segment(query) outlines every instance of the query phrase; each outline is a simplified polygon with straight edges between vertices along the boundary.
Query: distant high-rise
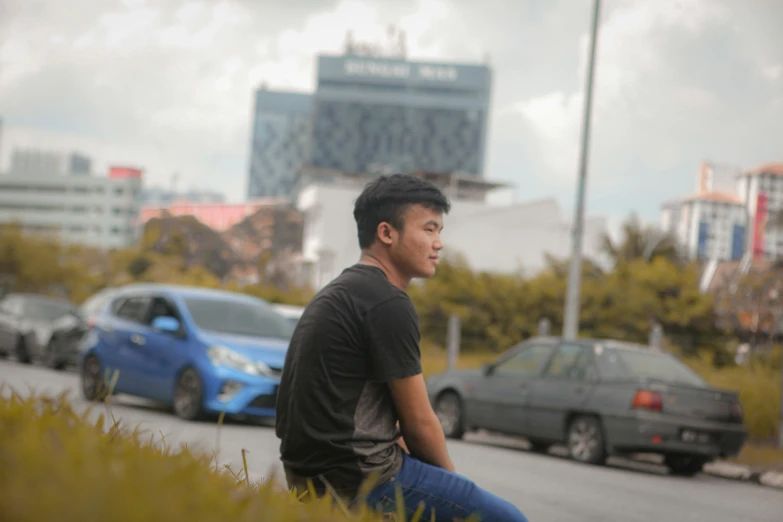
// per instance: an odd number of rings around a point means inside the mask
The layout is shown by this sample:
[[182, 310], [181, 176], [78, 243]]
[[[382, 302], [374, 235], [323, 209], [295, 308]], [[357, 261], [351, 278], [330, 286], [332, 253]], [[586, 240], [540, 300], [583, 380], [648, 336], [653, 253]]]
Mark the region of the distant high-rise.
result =
[[90, 158], [78, 153], [72, 153], [69, 157], [69, 175], [75, 175], [82, 176], [91, 174], [91, 168], [92, 162]]
[[248, 199], [288, 196], [292, 190], [298, 170], [309, 160], [312, 122], [312, 95], [293, 92], [270, 91], [263, 87], [256, 92], [247, 193]]
[[349, 33], [344, 56], [317, 56], [317, 87], [314, 95], [259, 89], [256, 93], [247, 197], [292, 197], [301, 184], [303, 167], [324, 171], [327, 179], [330, 170], [350, 174], [423, 171], [483, 176], [493, 74], [487, 65], [475, 65], [409, 61], [406, 56], [405, 35], [389, 28], [393, 41], [389, 51], [377, 46], [354, 42]]
[[64, 158], [62, 154], [57, 152], [29, 149], [14, 148], [12, 152], [10, 169], [10, 173], [14, 174], [30, 176], [57, 176], [65, 173], [64, 162]]
[[486, 66], [407, 61], [401, 56], [383, 57], [349, 54], [342, 56], [318, 56], [318, 82], [314, 106], [312, 166], [348, 172], [376, 173], [419, 170], [453, 172], [479, 176], [483, 175], [492, 80], [491, 70]]

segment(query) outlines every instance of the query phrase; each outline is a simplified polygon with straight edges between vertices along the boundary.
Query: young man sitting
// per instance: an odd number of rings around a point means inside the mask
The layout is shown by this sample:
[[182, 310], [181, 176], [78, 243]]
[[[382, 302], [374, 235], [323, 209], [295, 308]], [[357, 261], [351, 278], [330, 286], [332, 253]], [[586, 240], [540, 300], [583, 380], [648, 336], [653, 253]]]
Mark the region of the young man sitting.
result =
[[[319, 494], [331, 493], [353, 502], [360, 501], [394, 512], [397, 486], [401, 489], [407, 510], [412, 513], [422, 501], [425, 507], [423, 520], [428, 520], [434, 508], [437, 520], [465, 519], [474, 513], [486, 521], [527, 521], [524, 515], [508, 501], [498, 498], [457, 473], [449, 456], [443, 431], [429, 401], [422, 373], [419, 344], [420, 336], [417, 313], [405, 290], [412, 279], [434, 277], [442, 244], [440, 235], [450, 204], [439, 189], [415, 176], [397, 175], [381, 177], [368, 184], [355, 203], [354, 212], [362, 254], [358, 263], [348, 268], [316, 294], [298, 322], [287, 353], [278, 394], [276, 432], [281, 441], [281, 458], [289, 486], [303, 492], [311, 480]], [[361, 486], [372, 478], [375, 485], [366, 498], [358, 498]]]

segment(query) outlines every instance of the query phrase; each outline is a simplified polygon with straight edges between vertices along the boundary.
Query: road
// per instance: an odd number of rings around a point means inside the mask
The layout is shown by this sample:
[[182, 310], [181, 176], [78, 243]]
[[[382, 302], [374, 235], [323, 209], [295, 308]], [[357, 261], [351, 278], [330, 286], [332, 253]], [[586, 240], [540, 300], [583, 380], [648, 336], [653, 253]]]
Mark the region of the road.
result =
[[[783, 493], [779, 490], [702, 475], [689, 479], [668, 476], [662, 467], [623, 460], [612, 460], [606, 468], [580, 465], [555, 454], [539, 455], [524, 450], [524, 443], [482, 435], [475, 435], [464, 441], [449, 441], [449, 449], [458, 470], [486, 489], [510, 500], [522, 509], [532, 522], [598, 522], [615, 521], [630, 522], [689, 521], [730, 522], [738, 521], [779, 522], [783, 511]], [[208, 451], [217, 450], [221, 464], [228, 464], [237, 471], [242, 469], [241, 449], [246, 449], [251, 479], [282, 475], [278, 459], [278, 441], [270, 426], [232, 422], [224, 424], [218, 437], [217, 426], [211, 423], [190, 423], [182, 421], [155, 404], [119, 394], [112, 399], [113, 414], [127, 425], [139, 425], [153, 433], [164, 433], [168, 445], [184, 443]], [[0, 359], [0, 382], [11, 386], [22, 394], [33, 388], [37, 393], [57, 394], [70, 390], [74, 405], [85, 408], [87, 404], [81, 397], [77, 374], [70, 372], [59, 372]], [[100, 405], [95, 412], [105, 411]]]

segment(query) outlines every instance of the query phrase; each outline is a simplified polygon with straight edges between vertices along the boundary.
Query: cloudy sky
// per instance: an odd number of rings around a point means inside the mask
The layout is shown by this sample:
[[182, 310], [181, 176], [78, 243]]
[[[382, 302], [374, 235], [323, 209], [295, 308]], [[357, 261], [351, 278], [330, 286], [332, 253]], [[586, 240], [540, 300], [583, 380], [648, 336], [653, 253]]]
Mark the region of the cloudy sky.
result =
[[[273, 88], [313, 91], [316, 53], [341, 53], [348, 29], [359, 39], [382, 42], [388, 25], [395, 24], [407, 32], [409, 59], [480, 62], [488, 56], [495, 75], [485, 177], [515, 184], [517, 201], [556, 197], [567, 214], [573, 209], [592, 0], [365, 0], [235, 0], [231, 1], [119, 0], [0, 0], [0, 116], [4, 117], [0, 169], [7, 169], [13, 145], [80, 151], [93, 157], [96, 170], [103, 171], [108, 163], [129, 163], [143, 167], [148, 185], [168, 186], [173, 173], [180, 172], [179, 189], [197, 188], [223, 191], [232, 202], [243, 199], [247, 175], [253, 89], [263, 81]], [[656, 221], [661, 201], [692, 190], [700, 163], [705, 160], [741, 167], [783, 160], [783, 2], [768, 0], [607, 0], [602, 3], [594, 102], [595, 110], [589, 168], [588, 212], [622, 217], [632, 212]]]

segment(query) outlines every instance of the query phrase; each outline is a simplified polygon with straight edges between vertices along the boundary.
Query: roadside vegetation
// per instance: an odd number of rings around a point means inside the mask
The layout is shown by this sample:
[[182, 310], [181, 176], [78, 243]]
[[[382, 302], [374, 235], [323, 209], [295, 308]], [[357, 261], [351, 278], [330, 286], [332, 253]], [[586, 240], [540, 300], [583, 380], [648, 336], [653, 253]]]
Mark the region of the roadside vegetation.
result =
[[[246, 469], [234, 470], [218, 465], [213, 455], [195, 452], [185, 448], [171, 448], [140, 427], [125, 426], [113, 421], [110, 410], [99, 415], [74, 411], [66, 397], [35, 396], [23, 398], [7, 389], [0, 389], [0, 510], [4, 522], [55, 520], [63, 522], [81, 522], [87, 520], [190, 522], [224, 520], [235, 522], [279, 521], [316, 522], [371, 522], [383, 520], [382, 516], [366, 507], [351, 508], [327, 498], [316, 499], [305, 492], [290, 492], [274, 481], [250, 482]], [[419, 516], [408, 517], [399, 513], [396, 520], [418, 520]]]
[[[752, 441], [742, 458], [753, 464], [783, 462], [783, 454], [773, 448], [777, 439], [783, 351], [773, 333], [775, 320], [783, 315], [783, 264], [773, 264], [704, 293], [699, 289], [700, 267], [682, 258], [671, 238], [658, 236], [631, 218], [619, 243], [606, 238], [603, 250], [609, 265], [586, 260], [583, 265], [582, 308], [580, 334], [585, 337], [603, 337], [646, 343], [655, 324], [662, 328], [664, 347], [680, 357], [711, 384], [739, 391]], [[0, 227], [0, 286], [8, 290], [35, 292], [63, 296], [79, 303], [101, 288], [140, 281], [191, 284], [246, 292], [277, 303], [305, 305], [313, 291], [271, 272], [274, 261], [266, 251], [257, 259], [258, 283], [244, 286], [216, 275], [200, 264], [188, 264], [186, 254], [191, 248], [186, 237], [172, 234], [164, 241], [158, 228], [148, 227], [137, 247], [105, 253], [77, 246], [63, 246], [50, 239], [23, 234], [19, 227]], [[420, 315], [425, 372], [432, 373], [446, 369], [446, 328], [450, 315], [458, 315], [462, 326], [458, 367], [475, 368], [522, 340], [538, 333], [540, 319], [548, 320], [552, 336], [561, 333], [568, 260], [550, 258], [546, 269], [537, 274], [492, 274], [475, 271], [456, 254], [443, 260], [434, 279], [416, 283], [408, 290]], [[751, 346], [746, 360], [738, 364], [734, 353], [741, 342]]]

